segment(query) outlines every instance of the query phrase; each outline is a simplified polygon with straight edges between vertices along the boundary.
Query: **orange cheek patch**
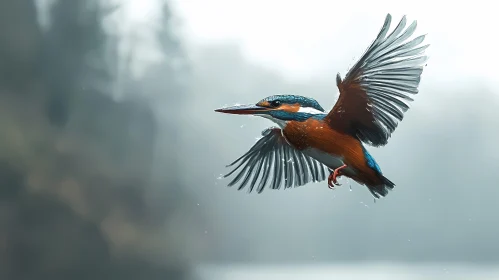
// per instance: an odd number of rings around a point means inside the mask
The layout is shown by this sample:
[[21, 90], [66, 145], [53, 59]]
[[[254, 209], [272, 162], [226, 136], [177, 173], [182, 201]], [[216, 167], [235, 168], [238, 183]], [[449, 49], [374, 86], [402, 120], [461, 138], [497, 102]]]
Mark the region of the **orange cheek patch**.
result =
[[299, 111], [300, 105], [298, 104], [283, 104], [285, 105], [281, 105], [278, 109], [284, 111], [292, 113], [295, 113]]
[[267, 101], [264, 101], [260, 102], [256, 104], [257, 106], [266, 107], [271, 107], [270, 103]]

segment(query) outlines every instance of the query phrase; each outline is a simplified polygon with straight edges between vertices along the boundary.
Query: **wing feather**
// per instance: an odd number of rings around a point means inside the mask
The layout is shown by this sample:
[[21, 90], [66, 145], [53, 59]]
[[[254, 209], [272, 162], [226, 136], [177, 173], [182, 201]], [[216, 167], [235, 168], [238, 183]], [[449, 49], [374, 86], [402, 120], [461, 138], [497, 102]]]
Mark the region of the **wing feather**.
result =
[[417, 94], [423, 67], [427, 59], [424, 53], [429, 45], [419, 46], [426, 39], [424, 34], [406, 42], [414, 33], [418, 24], [415, 20], [406, 28], [406, 17], [404, 16], [392, 32], [387, 36], [391, 21], [391, 15], [387, 14], [384, 25], [375, 40], [356, 64], [352, 67], [343, 80], [338, 74], [337, 80], [340, 96], [337, 102], [326, 118], [330, 125], [337, 130], [356, 136], [365, 143], [375, 146], [384, 146], [400, 122], [404, 118], [404, 114], [409, 108], [408, 102], [413, 101], [410, 95]]
[[240, 182], [238, 186], [238, 191], [249, 186], [248, 191], [252, 192], [255, 187], [258, 193], [261, 193], [265, 188], [278, 189], [282, 186], [288, 188], [301, 186], [313, 181], [313, 182], [324, 181], [327, 177], [327, 167], [321, 163], [289, 145], [282, 135], [281, 129], [273, 127], [265, 130], [261, 133], [263, 137], [256, 142], [251, 149], [226, 167], [235, 167], [224, 177], [228, 177], [235, 174], [235, 176], [228, 185], [233, 186]]

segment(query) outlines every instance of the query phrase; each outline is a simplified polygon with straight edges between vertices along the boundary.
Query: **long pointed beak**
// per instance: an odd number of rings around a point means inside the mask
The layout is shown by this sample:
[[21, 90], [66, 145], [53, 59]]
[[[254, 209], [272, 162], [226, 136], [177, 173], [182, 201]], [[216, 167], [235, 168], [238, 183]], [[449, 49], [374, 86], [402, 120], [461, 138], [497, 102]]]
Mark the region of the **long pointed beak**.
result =
[[216, 109], [215, 112], [219, 112], [223, 113], [232, 114], [246, 115], [251, 114], [261, 114], [270, 111], [270, 109], [268, 108], [255, 105], [240, 105], [238, 106], [233, 106], [224, 108]]

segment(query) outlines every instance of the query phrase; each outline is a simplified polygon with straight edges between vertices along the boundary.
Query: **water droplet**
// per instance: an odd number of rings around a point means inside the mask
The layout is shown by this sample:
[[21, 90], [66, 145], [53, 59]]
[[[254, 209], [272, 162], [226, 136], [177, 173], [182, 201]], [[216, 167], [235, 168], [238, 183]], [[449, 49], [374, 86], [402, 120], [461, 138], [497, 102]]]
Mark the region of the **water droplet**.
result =
[[206, 230], [203, 232], [206, 234], [209, 232]]

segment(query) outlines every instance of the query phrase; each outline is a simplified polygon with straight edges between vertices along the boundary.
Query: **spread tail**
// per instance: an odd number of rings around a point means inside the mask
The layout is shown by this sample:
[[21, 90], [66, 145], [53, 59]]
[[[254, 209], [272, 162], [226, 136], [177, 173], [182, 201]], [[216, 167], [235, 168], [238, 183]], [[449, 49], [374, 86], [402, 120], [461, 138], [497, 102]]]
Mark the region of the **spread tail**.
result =
[[375, 198], [385, 197], [388, 193], [390, 191], [395, 187], [395, 184], [392, 182], [387, 178], [380, 174], [379, 174], [381, 182], [381, 184], [379, 184], [372, 186], [368, 186], [369, 189], [372, 194]]

